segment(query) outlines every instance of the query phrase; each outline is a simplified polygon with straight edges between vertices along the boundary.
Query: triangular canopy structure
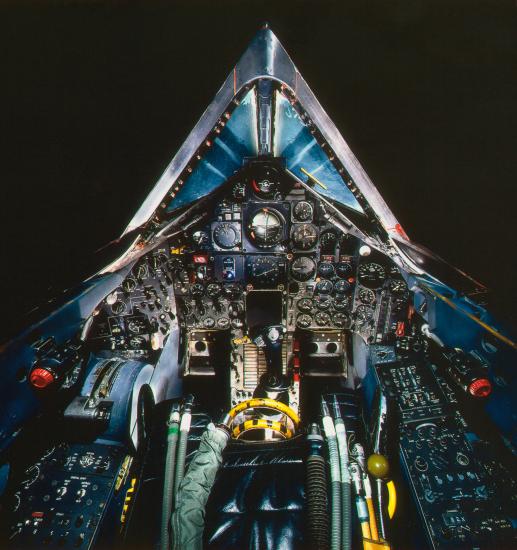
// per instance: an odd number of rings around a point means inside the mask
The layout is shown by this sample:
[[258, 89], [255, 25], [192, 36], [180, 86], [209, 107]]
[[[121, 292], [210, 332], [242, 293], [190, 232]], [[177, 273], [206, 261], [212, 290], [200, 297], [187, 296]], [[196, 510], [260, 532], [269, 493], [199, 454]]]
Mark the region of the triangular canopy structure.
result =
[[333, 123], [325, 112], [273, 32], [265, 26], [257, 34], [201, 118], [126, 228], [124, 234], [142, 227], [159, 212], [167, 215], [180, 207], [193, 202], [216, 188], [238, 171], [249, 157], [270, 156], [282, 158], [285, 165], [296, 177], [306, 180], [302, 168], [324, 183], [326, 189], [318, 189], [321, 193], [358, 212], [375, 219], [390, 236], [407, 239], [401, 227]]

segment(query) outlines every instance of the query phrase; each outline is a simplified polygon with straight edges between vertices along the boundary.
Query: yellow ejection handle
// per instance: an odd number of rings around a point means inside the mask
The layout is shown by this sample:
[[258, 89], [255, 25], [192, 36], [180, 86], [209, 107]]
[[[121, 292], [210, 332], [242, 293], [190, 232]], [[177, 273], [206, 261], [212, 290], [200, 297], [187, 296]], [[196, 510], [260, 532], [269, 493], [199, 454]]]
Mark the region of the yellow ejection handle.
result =
[[279, 401], [267, 398], [254, 398], [238, 404], [230, 410], [226, 417], [225, 421], [229, 426], [233, 421], [234, 417], [241, 412], [249, 408], [261, 407], [274, 409], [284, 414], [290, 418], [296, 427], [300, 424], [300, 420], [295, 411], [283, 403], [279, 402]]
[[386, 485], [388, 492], [388, 515], [391, 520], [394, 517], [396, 509], [397, 503], [397, 498], [396, 489], [393, 481], [389, 481]]

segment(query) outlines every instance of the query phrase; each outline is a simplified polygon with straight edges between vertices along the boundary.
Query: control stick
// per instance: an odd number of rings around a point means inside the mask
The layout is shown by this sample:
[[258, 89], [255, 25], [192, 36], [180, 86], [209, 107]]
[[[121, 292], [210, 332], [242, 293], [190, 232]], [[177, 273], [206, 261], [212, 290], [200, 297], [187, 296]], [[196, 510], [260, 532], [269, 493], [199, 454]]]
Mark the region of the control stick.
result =
[[252, 334], [252, 340], [259, 348], [263, 348], [267, 367], [267, 372], [261, 376], [259, 383], [254, 393], [254, 397], [266, 397], [278, 400], [284, 402], [288, 402], [288, 382], [285, 376], [283, 375], [282, 346], [285, 329], [282, 325], [272, 325], [256, 329], [255, 334]]

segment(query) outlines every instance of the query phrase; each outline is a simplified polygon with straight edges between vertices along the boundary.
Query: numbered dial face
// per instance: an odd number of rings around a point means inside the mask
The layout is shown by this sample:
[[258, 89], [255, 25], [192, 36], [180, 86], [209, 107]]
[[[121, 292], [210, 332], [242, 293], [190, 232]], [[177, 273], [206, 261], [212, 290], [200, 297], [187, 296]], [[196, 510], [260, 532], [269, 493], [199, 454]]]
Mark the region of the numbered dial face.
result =
[[312, 205], [306, 201], [300, 201], [294, 207], [293, 212], [294, 218], [298, 221], [303, 222], [312, 221], [313, 211]]
[[192, 234], [192, 239], [195, 244], [199, 247], [201, 247], [205, 246], [209, 244], [209, 234], [205, 231], [197, 231]]
[[207, 288], [206, 292], [208, 296], [212, 298], [216, 298], [221, 294], [222, 290], [221, 286], [217, 283], [210, 283], [207, 287]]
[[340, 261], [336, 266], [336, 273], [339, 277], [343, 278], [347, 278], [352, 275], [353, 269], [352, 265], [350, 262], [344, 261]]
[[315, 275], [316, 271], [316, 267], [315, 263], [311, 258], [304, 256], [296, 258], [291, 265], [291, 272], [292, 276], [295, 280], [300, 282], [304, 282], [310, 279]]
[[293, 228], [292, 235], [292, 239], [295, 247], [301, 250], [308, 250], [312, 248], [317, 244], [318, 238], [318, 232], [317, 228], [313, 224], [307, 223], [298, 224]]
[[337, 241], [337, 236], [335, 232], [331, 231], [326, 231], [321, 234], [320, 242], [321, 248], [326, 252], [333, 252]]
[[322, 280], [316, 284], [316, 291], [321, 294], [329, 294], [331, 293], [333, 289], [333, 285], [331, 281], [327, 280]]
[[296, 325], [300, 328], [306, 328], [310, 327], [312, 322], [312, 318], [310, 315], [306, 314], [300, 314], [299, 316], [298, 314], [296, 321]]
[[282, 240], [283, 232], [284, 222], [280, 214], [274, 210], [266, 208], [262, 208], [254, 214], [250, 224], [249, 225], [249, 233], [251, 238], [258, 247], [268, 248], [277, 245]]
[[245, 197], [245, 184], [240, 182], [238, 182], [233, 186], [232, 191], [232, 197], [237, 200], [243, 200]]
[[351, 288], [350, 282], [349, 284], [348, 281], [342, 279], [337, 281], [336, 281], [334, 285], [334, 291], [339, 294], [345, 294], [349, 292]]
[[360, 283], [364, 286], [368, 288], [375, 289], [380, 287], [384, 282], [386, 278], [386, 273], [384, 267], [379, 264], [375, 263], [367, 263], [360, 266], [358, 270], [358, 278]]
[[248, 272], [249, 276], [253, 282], [263, 284], [276, 284], [279, 276], [279, 268], [277, 263], [274, 259], [266, 257], [255, 257], [249, 265], [248, 263]]
[[220, 248], [229, 249], [233, 248], [240, 242], [240, 238], [239, 233], [236, 227], [230, 223], [221, 223], [214, 229], [213, 234], [213, 238], [215, 242]]
[[332, 299], [327, 295], [319, 295], [315, 298], [314, 302], [316, 306], [319, 310], [326, 310], [330, 308], [332, 304]]
[[366, 305], [363, 304], [358, 306], [355, 312], [356, 318], [361, 322], [366, 322], [372, 319], [374, 311], [373, 310], [370, 306]]
[[326, 278], [331, 277], [334, 273], [334, 267], [332, 263], [330, 262], [321, 262], [319, 265], [318, 271], [321, 276]]
[[389, 285], [389, 290], [394, 294], [401, 295], [405, 294], [407, 290], [407, 286], [405, 282], [402, 280], [392, 280]]
[[373, 304], [375, 301], [375, 293], [371, 290], [370, 289], [362, 288], [359, 292], [359, 298], [363, 303], [368, 304]]
[[200, 283], [196, 283], [191, 286], [190, 291], [191, 295], [194, 296], [202, 296], [204, 293], [204, 286]]
[[309, 312], [312, 310], [313, 306], [313, 302], [310, 298], [305, 297], [301, 299], [300, 299], [297, 304], [299, 309], [304, 312]]
[[135, 274], [138, 279], [144, 279], [148, 277], [149, 273], [148, 266], [145, 264], [140, 264], [136, 269], [136, 270]]
[[350, 301], [348, 297], [344, 296], [339, 296], [335, 298], [334, 303], [334, 309], [338, 311], [343, 311], [347, 309], [348, 309]]
[[126, 310], [126, 305], [124, 302], [120, 301], [116, 301], [116, 302], [112, 304], [111, 309], [114, 314], [119, 315], [125, 312]]
[[318, 326], [326, 326], [330, 325], [330, 320], [331, 322], [330, 315], [322, 310], [315, 315], [315, 321]]
[[332, 320], [334, 325], [339, 328], [347, 328], [351, 325], [351, 320], [349, 316], [345, 313], [340, 312], [333, 315]]
[[136, 288], [137, 286], [137, 282], [135, 279], [131, 278], [127, 278], [122, 284], [122, 288], [124, 292], [129, 293], [133, 292]]

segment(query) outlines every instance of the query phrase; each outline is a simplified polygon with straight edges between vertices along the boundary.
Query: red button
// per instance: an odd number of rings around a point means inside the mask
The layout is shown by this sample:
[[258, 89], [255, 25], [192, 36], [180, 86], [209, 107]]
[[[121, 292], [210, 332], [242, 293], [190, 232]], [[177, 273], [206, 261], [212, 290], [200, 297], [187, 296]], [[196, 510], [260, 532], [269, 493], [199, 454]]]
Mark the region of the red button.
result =
[[198, 254], [193, 256], [193, 262], [196, 264], [207, 264], [208, 262], [208, 255], [200, 254]]
[[43, 389], [47, 387], [54, 382], [54, 377], [52, 373], [45, 369], [39, 367], [34, 369], [30, 375], [30, 382], [34, 387], [39, 389]]
[[480, 397], [478, 398], [487, 397], [491, 393], [492, 389], [491, 382], [487, 379], [481, 378], [483, 379], [478, 379], [474, 381], [469, 385], [468, 390], [471, 395], [475, 397]]

